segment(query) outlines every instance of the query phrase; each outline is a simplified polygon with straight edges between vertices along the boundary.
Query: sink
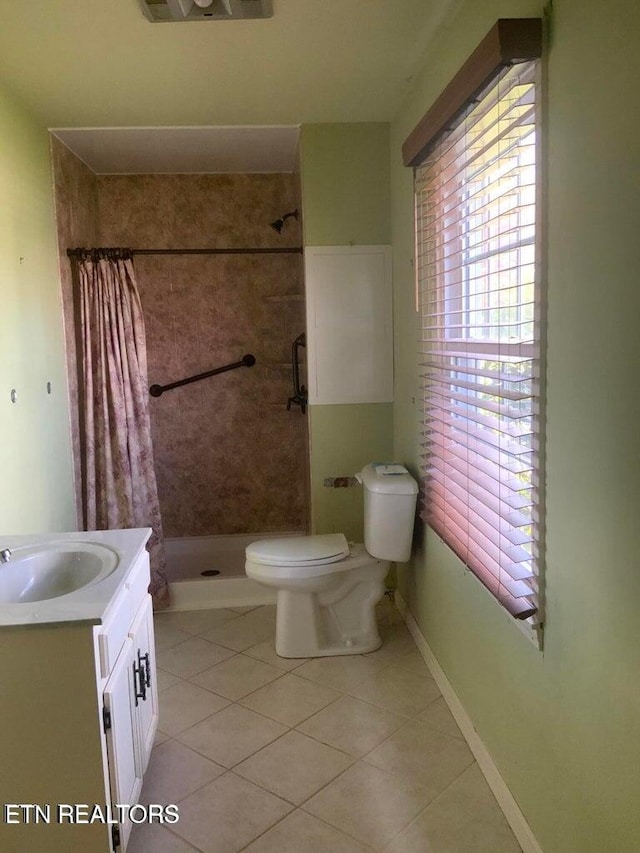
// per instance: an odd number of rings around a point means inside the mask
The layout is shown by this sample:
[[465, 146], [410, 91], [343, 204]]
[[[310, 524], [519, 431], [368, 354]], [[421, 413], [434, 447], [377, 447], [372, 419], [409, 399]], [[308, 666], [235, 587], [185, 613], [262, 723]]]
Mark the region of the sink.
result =
[[43, 601], [64, 596], [101, 581], [115, 570], [119, 561], [117, 553], [104, 545], [88, 542], [48, 542], [46, 546], [34, 545], [15, 548], [9, 561], [0, 565], [0, 604], [25, 604]]

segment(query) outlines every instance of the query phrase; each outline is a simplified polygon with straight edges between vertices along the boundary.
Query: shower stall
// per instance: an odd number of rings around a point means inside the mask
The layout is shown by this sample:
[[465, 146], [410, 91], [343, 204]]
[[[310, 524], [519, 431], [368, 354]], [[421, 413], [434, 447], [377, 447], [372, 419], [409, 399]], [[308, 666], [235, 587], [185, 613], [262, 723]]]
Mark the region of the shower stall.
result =
[[75, 456], [79, 450], [72, 287], [66, 248], [81, 245], [124, 246], [131, 247], [146, 327], [149, 386], [157, 386], [149, 397], [155, 466], [174, 606], [201, 606], [226, 598], [225, 585], [231, 590], [244, 575], [244, 546], [258, 538], [309, 532], [308, 428], [304, 406], [290, 404], [305, 384], [304, 348], [297, 346], [297, 389], [293, 384], [292, 346], [305, 333], [305, 321], [299, 175], [288, 173], [258, 174], [96, 175], [54, 138], [52, 144]]

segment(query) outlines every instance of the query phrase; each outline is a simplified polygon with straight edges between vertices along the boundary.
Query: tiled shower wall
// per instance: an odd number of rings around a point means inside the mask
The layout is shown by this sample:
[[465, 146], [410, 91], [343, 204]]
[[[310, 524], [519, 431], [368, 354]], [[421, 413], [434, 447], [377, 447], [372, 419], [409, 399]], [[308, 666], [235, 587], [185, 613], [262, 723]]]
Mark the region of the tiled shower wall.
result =
[[66, 248], [98, 245], [98, 219], [97, 180], [95, 175], [55, 137], [50, 136], [56, 207], [56, 218], [63, 313], [64, 321], [66, 358], [70, 405], [70, 422], [72, 442], [77, 523], [80, 530], [83, 526], [81, 472], [78, 409], [78, 372], [76, 354], [77, 350], [73, 292], [72, 269], [66, 254]]
[[[309, 519], [307, 418], [297, 409], [287, 412], [286, 403], [292, 392], [290, 349], [292, 340], [304, 330], [303, 269], [300, 254], [248, 255], [137, 255], [134, 262], [145, 315], [150, 384], [163, 384], [239, 360], [248, 352], [256, 356], [256, 366], [234, 370], [151, 398], [151, 414], [156, 470], [166, 537], [305, 530]], [[98, 244], [139, 248], [299, 247], [302, 239], [299, 223], [292, 219], [279, 237], [268, 223], [299, 206], [297, 175], [272, 174], [266, 175], [199, 175], [97, 176]]]

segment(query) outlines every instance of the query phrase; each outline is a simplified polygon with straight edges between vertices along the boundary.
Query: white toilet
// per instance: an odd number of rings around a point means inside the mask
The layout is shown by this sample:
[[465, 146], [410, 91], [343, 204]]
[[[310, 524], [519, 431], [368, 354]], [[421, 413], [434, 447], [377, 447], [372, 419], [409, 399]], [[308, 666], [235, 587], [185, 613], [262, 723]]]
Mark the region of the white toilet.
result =
[[363, 653], [373, 651], [381, 645], [375, 617], [375, 606], [384, 594], [384, 580], [389, 568], [389, 561], [403, 562], [409, 560], [418, 487], [415, 481], [402, 465], [373, 463], [366, 466], [357, 477], [364, 487], [364, 545], [349, 544], [342, 533], [262, 540], [247, 546], [245, 569], [249, 578], [277, 589], [276, 652], [282, 657], [291, 658]]

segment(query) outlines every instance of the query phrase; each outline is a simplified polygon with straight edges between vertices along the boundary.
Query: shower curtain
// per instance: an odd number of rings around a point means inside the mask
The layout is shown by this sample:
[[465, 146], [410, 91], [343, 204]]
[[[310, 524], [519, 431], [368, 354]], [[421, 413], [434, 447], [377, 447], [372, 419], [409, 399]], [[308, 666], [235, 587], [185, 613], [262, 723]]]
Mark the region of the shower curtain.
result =
[[150, 425], [145, 334], [142, 310], [136, 283], [131, 249], [90, 249], [82, 252], [78, 257], [80, 342], [82, 355], [80, 367], [81, 427], [84, 517], [86, 530], [151, 527], [153, 532], [148, 544], [151, 566], [150, 592], [156, 609], [168, 607], [169, 599], [160, 510], [154, 466]]

